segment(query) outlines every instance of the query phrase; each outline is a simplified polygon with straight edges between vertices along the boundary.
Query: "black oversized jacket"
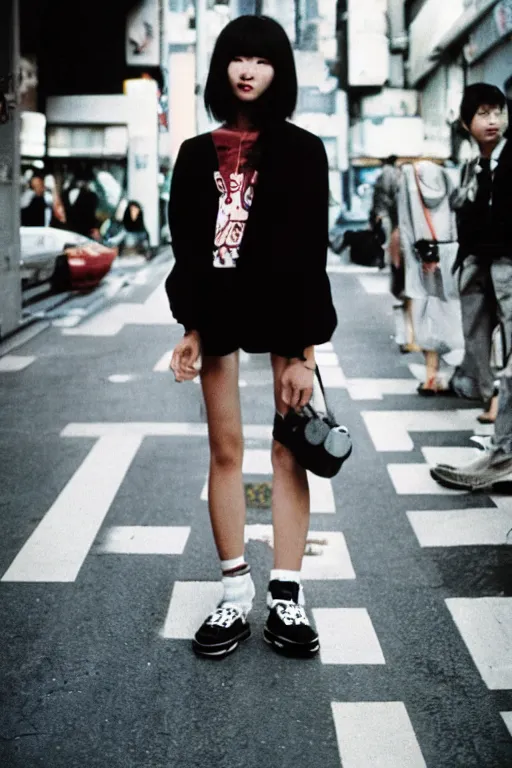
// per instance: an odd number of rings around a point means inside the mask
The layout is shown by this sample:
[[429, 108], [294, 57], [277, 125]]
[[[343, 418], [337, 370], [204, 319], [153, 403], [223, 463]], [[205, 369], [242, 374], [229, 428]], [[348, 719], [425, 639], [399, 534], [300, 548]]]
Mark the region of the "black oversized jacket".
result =
[[457, 212], [458, 239], [460, 247], [454, 270], [462, 264], [467, 255], [473, 254], [489, 262], [504, 255], [512, 255], [512, 141], [509, 137], [499, 158], [494, 174], [492, 185], [492, 197], [489, 211], [480, 210], [477, 202], [470, 199], [466, 191], [476, 184], [475, 179], [479, 158], [472, 160], [462, 172], [462, 185], [451, 197], [452, 206]]
[[337, 323], [326, 267], [328, 240], [328, 166], [323, 142], [317, 137], [287, 121], [262, 132], [259, 142], [258, 178], [236, 268], [220, 269], [213, 266], [214, 240], [219, 198], [213, 174], [219, 168], [216, 151], [210, 132], [188, 140], [181, 145], [173, 173], [169, 209], [169, 220], [175, 264], [166, 282], [166, 289], [174, 317], [188, 329], [195, 329], [210, 336], [234, 333], [241, 327], [253, 338], [261, 336], [261, 351], [270, 351], [290, 357], [302, 354], [305, 347], [330, 340]]

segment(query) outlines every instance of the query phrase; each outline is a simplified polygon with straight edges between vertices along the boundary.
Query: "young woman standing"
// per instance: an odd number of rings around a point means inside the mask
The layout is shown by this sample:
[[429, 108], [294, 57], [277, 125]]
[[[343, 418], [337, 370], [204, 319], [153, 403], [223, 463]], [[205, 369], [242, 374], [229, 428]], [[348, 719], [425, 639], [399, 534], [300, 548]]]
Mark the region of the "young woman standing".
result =
[[[220, 658], [230, 653], [251, 633], [247, 619], [256, 592], [244, 554], [245, 499], [242, 476], [243, 438], [238, 380], [239, 348], [252, 353], [271, 353], [276, 414], [304, 406], [312, 395], [315, 364], [314, 345], [329, 341], [337, 323], [326, 268], [328, 236], [328, 165], [322, 140], [285, 120], [295, 111], [297, 82], [292, 49], [283, 28], [268, 17], [242, 16], [229, 23], [219, 35], [212, 57], [205, 93], [205, 106], [222, 127], [182, 143], [173, 172], [169, 211], [172, 244], [176, 261], [166, 285], [173, 315], [185, 327], [185, 335], [174, 350], [171, 367], [178, 382], [194, 379], [199, 369], [207, 416], [210, 452], [209, 509], [214, 537], [221, 564], [224, 597], [218, 608], [207, 617], [194, 638], [193, 649], [202, 656]], [[307, 476], [286, 447], [272, 440], [274, 559], [267, 596], [269, 614], [263, 637], [278, 651], [303, 657], [314, 656], [319, 650], [318, 636], [306, 616], [300, 574], [309, 523], [309, 493]]]

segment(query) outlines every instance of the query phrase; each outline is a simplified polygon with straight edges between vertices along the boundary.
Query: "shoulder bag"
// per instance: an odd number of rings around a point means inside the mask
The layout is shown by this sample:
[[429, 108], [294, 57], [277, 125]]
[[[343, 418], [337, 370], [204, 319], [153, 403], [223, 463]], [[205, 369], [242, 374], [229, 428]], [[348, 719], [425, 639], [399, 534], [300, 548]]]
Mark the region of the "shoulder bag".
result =
[[328, 406], [320, 373], [317, 365], [315, 374], [325, 404], [326, 412], [322, 413], [316, 410], [311, 402], [298, 412], [292, 409], [283, 417], [277, 412], [274, 419], [273, 434], [274, 439], [289, 449], [299, 464], [305, 469], [320, 477], [331, 478], [337, 474], [352, 452], [352, 441], [348, 430], [345, 426], [339, 425], [332, 411]]

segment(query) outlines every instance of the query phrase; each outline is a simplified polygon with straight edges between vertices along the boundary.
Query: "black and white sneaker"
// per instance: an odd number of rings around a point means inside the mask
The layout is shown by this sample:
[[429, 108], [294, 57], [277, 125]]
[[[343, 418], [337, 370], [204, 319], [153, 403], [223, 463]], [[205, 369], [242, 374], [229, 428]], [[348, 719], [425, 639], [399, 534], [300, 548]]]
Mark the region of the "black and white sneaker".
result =
[[267, 597], [267, 604], [270, 609], [269, 615], [264, 630], [264, 640], [278, 652], [290, 656], [308, 658], [315, 656], [318, 652], [320, 647], [318, 635], [310, 624], [304, 608], [299, 602], [299, 583], [274, 580], [270, 582]]
[[239, 644], [250, 636], [251, 630], [243, 611], [236, 604], [224, 602], [219, 605], [217, 609], [209, 615], [196, 633], [192, 645], [195, 653], [205, 657], [220, 659], [235, 651]]

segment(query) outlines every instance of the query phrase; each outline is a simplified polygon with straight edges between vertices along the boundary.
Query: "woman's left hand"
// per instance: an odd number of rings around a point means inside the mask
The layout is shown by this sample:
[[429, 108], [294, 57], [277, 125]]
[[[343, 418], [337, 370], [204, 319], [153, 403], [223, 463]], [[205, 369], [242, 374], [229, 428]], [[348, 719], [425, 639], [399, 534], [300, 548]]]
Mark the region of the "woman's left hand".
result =
[[312, 396], [313, 388], [314, 371], [305, 367], [303, 361], [297, 360], [289, 364], [285, 369], [281, 378], [281, 397], [285, 404], [294, 409], [298, 410], [308, 404]]

